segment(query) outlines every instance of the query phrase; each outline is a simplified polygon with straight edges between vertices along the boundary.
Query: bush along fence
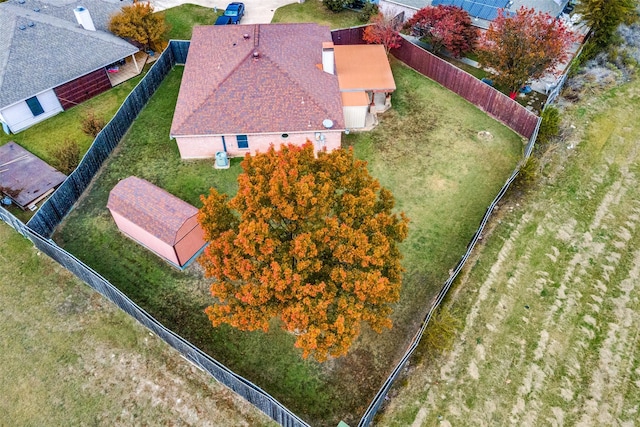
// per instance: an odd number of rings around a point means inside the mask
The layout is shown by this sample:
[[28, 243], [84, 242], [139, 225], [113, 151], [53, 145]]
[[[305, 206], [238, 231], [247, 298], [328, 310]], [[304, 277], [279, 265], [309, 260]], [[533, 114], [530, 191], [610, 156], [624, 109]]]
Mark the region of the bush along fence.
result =
[[174, 65], [185, 63], [189, 47], [189, 41], [171, 41], [169, 45], [146, 75], [128, 96], [112, 119], [97, 136], [77, 168], [42, 206], [26, 225], [20, 221], [3, 208], [0, 208], [0, 218], [33, 242], [38, 249], [49, 256], [150, 330], [175, 349], [188, 360], [234, 391], [279, 424], [289, 427], [308, 427], [308, 424], [263, 390], [243, 377], [235, 373], [181, 337], [165, 327], [136, 304], [112, 284], [74, 256], [58, 246], [50, 238], [56, 228], [70, 211], [107, 158], [120, 141], [131, 125]]
[[[267, 393], [246, 379], [236, 374], [184, 339], [162, 325], [103, 277], [69, 253], [55, 244], [50, 238], [56, 228], [70, 211], [100, 168], [174, 65], [185, 63], [189, 47], [189, 41], [172, 41], [147, 74], [126, 99], [113, 118], [98, 135], [78, 167], [43, 205], [26, 225], [0, 206], [0, 218], [21, 234], [32, 241], [34, 245], [153, 332], [178, 351], [188, 360], [234, 391], [278, 423], [288, 427], [309, 426], [305, 422]], [[407, 350], [373, 399], [357, 426], [369, 426], [384, 401], [386, 395], [417, 347], [422, 336], [433, 314], [438, 308], [472, 252], [495, 208], [519, 173], [519, 166], [509, 178], [487, 210], [465, 253], [442, 288]], [[541, 120], [506, 96], [502, 99], [492, 93], [494, 89], [478, 81], [487, 99], [480, 96], [471, 98], [484, 102], [482, 106], [461, 95], [508, 125], [517, 132], [529, 138], [522, 164], [531, 155]], [[447, 69], [443, 64], [429, 65], [433, 55], [421, 49], [409, 48], [395, 50], [400, 60], [408, 60], [407, 65], [423, 64], [418, 66], [439, 76], [446, 82], [456, 78], [466, 79], [467, 73], [457, 74], [455, 67], [443, 61], [451, 69], [447, 78]], [[350, 28], [332, 32], [334, 44], [361, 44], [363, 27]], [[509, 113], [508, 105], [511, 109], [510, 114], [517, 112], [518, 118], [510, 121], [502, 120], [490, 112]], [[567, 76], [563, 77], [555, 91], [556, 97]], [[475, 88], [471, 83], [459, 87]], [[439, 79], [425, 74], [447, 87]]]

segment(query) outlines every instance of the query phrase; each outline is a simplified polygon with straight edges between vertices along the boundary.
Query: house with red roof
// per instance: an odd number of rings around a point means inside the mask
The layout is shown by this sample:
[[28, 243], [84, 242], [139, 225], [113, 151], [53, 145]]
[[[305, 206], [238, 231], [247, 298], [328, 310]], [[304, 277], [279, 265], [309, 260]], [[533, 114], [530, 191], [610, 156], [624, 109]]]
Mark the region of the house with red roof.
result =
[[323, 70], [323, 43], [332, 43], [330, 28], [314, 24], [230, 25], [226, 26], [195, 26], [171, 128], [170, 137], [175, 138], [182, 159], [213, 158], [216, 152], [224, 151], [230, 156], [243, 156], [247, 153], [265, 152], [272, 143], [277, 147], [284, 143], [303, 144], [308, 140], [313, 142], [317, 150], [332, 150], [340, 147], [341, 132], [345, 130], [339, 84], [332, 65], [331, 72]]
[[141, 178], [132, 176], [120, 181], [110, 192], [107, 205], [120, 231], [127, 236], [155, 253], [177, 268], [183, 269], [199, 254], [206, 244], [204, 237], [204, 232], [197, 220], [198, 209], [164, 190]]
[[342, 131], [363, 128], [373, 123], [372, 116], [389, 108], [391, 94], [396, 88], [384, 47], [375, 45], [334, 46], [329, 27], [312, 23], [223, 26], [195, 26], [193, 33], [171, 128], [170, 136], [175, 139], [182, 159], [212, 158], [219, 152], [226, 152], [228, 156], [243, 156], [248, 153], [265, 152], [272, 144], [277, 148], [282, 144], [303, 144], [309, 139], [317, 150], [333, 150], [340, 147]]

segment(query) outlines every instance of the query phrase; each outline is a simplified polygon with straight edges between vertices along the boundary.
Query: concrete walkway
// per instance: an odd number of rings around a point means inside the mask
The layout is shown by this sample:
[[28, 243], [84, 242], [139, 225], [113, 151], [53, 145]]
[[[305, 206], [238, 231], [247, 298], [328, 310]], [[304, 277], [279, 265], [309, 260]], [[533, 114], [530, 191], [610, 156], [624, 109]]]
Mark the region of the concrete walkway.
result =
[[[270, 23], [273, 17], [275, 10], [280, 7], [289, 4], [299, 2], [294, 0], [242, 0], [246, 8], [245, 14], [241, 21], [241, 24]], [[219, 0], [150, 0], [156, 11], [164, 10], [176, 6], [187, 3], [195, 4], [210, 8], [216, 8], [223, 11], [231, 1]]]

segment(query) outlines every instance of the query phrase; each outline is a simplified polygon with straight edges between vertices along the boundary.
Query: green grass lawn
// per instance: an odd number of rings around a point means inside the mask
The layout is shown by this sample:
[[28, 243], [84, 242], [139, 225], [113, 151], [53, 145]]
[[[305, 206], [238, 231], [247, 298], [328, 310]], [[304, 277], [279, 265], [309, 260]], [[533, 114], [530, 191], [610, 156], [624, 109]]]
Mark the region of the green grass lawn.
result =
[[333, 29], [346, 28], [363, 24], [359, 19], [359, 13], [351, 10], [346, 9], [338, 13], [333, 12], [328, 10], [320, 0], [309, 0], [302, 3], [295, 3], [278, 8], [275, 13], [271, 23], [293, 23], [314, 22], [322, 25], [326, 25]]
[[219, 8], [216, 14], [213, 9], [193, 4], [184, 4], [158, 12], [159, 15], [164, 16], [169, 28], [167, 35], [167, 39], [184, 40], [190, 40], [192, 35], [192, 30], [195, 25], [213, 25], [217, 17], [224, 13], [224, 8]]
[[99, 118], [109, 121], [113, 116], [129, 93], [142, 77], [144, 73], [119, 85], [79, 105], [60, 113], [17, 134], [7, 135], [0, 132], [0, 146], [10, 141], [14, 141], [49, 164], [52, 162], [51, 149], [66, 139], [76, 140], [81, 149], [82, 155], [86, 152], [93, 141], [93, 137], [86, 135], [82, 130], [82, 122], [91, 111]]
[[0, 383], [3, 389], [0, 404], [0, 424], [9, 426], [128, 425], [206, 425], [227, 426], [250, 425], [275, 425], [266, 416], [181, 358], [178, 354], [132, 319], [40, 252], [28, 241], [4, 223], [0, 223], [0, 317]]
[[[119, 233], [106, 207], [108, 193], [120, 179], [133, 175], [146, 179], [199, 208], [199, 194], [206, 194], [211, 185], [228, 194], [235, 194], [239, 160], [234, 158], [228, 171], [213, 170], [213, 161], [181, 161], [175, 143], [167, 138], [183, 68], [176, 67], [139, 117], [94, 184], [90, 192], [70, 215], [54, 237], [56, 241], [106, 277], [162, 322], [231, 368], [255, 382], [314, 425], [336, 425], [341, 418], [353, 424], [357, 420], [415, 330], [431, 299], [461, 255], [485, 209], [520, 157], [523, 144], [518, 136], [454, 94], [394, 61], [393, 68], [398, 89], [393, 98], [394, 109], [383, 117], [381, 125], [374, 132], [349, 135], [343, 143], [354, 146], [358, 156], [367, 160], [373, 174], [396, 194], [399, 208], [407, 213], [411, 220], [409, 237], [403, 247], [407, 272], [401, 301], [394, 312], [395, 329], [379, 335], [365, 329], [361, 338], [348, 356], [322, 364], [302, 360], [299, 352], [293, 348], [293, 337], [283, 332], [275, 325], [271, 332], [239, 332], [227, 327], [212, 328], [202, 310], [209, 304], [208, 283], [197, 264], [180, 273]], [[479, 131], [489, 131], [494, 138], [481, 141], [477, 135]]]

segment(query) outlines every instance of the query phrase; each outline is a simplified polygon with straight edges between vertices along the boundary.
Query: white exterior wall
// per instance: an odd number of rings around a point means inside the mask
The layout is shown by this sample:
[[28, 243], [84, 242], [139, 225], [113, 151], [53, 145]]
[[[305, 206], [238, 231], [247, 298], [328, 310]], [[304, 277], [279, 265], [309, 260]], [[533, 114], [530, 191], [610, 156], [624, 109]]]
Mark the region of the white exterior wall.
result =
[[379, 5], [379, 9], [385, 16], [390, 17], [394, 17], [403, 11], [405, 13], [404, 18], [405, 22], [411, 18], [418, 10], [412, 8], [394, 3], [384, 0], [380, 0]]
[[14, 134], [63, 111], [62, 107], [53, 90], [52, 89], [37, 95], [38, 100], [43, 108], [44, 112], [38, 116], [34, 116], [27, 104], [24, 100], [4, 108], [0, 112], [0, 116], [3, 122], [7, 124]]
[[365, 127], [367, 113], [369, 108], [366, 104], [365, 106], [347, 106], [343, 107], [344, 116], [345, 120], [345, 127], [348, 129], [356, 129]]
[[[330, 151], [340, 148], [342, 131], [338, 130], [325, 131], [317, 132], [323, 138], [316, 139], [316, 132], [290, 133], [287, 138], [283, 138], [281, 133], [273, 134], [247, 134], [249, 149], [238, 149], [236, 135], [224, 135], [226, 151], [230, 157], [242, 157], [249, 153], [254, 156], [258, 152], [266, 152], [272, 143], [277, 148], [283, 144], [289, 144], [302, 145], [308, 140], [312, 141], [317, 151], [325, 148]], [[224, 151], [221, 136], [175, 136], [182, 159], [191, 159], [214, 158], [217, 151]]]

